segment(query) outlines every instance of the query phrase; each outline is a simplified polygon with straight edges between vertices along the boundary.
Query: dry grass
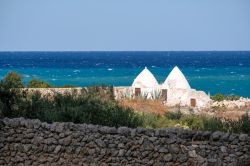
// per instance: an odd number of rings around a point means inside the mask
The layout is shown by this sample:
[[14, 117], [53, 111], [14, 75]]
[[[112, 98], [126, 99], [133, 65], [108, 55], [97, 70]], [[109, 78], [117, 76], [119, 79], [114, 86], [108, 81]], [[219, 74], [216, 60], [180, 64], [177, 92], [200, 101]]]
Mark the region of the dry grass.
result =
[[[156, 113], [162, 115], [167, 112], [170, 111], [176, 112], [177, 111], [180, 109], [179, 107], [168, 107], [163, 105], [162, 101], [158, 100], [154, 100], [136, 99], [123, 99], [118, 102], [123, 106], [128, 107], [138, 112], [151, 113]], [[224, 107], [219, 107], [221, 108], [211, 109], [206, 109], [200, 110], [199, 114], [201, 115], [217, 117], [224, 119], [238, 120], [241, 116], [247, 112], [250, 116], [250, 107], [234, 109], [228, 109]], [[182, 112], [184, 111], [185, 113], [185, 108], [181, 108], [181, 111]], [[186, 107], [186, 112], [188, 112], [187, 109]]]
[[250, 116], [250, 108], [243, 108], [239, 109], [239, 108], [234, 109], [230, 109], [228, 110], [224, 108], [223, 110], [217, 111], [215, 113], [216, 117], [228, 119], [235, 120], [239, 120], [237, 119], [241, 118], [241, 116], [247, 112]]
[[[241, 118], [241, 116], [245, 114], [247, 112], [243, 111], [227, 111], [225, 112], [218, 112], [216, 116], [217, 117], [225, 119], [237, 120]], [[250, 116], [249, 112], [248, 113]]]
[[225, 107], [219, 107], [217, 108], [205, 109], [201, 111], [203, 113], [201, 114], [208, 115], [212, 115], [212, 116], [224, 119], [236, 120], [240, 119], [242, 115], [243, 115], [247, 112], [250, 116], [250, 107], [234, 108], [232, 109], [231, 107], [230, 109]]
[[149, 113], [155, 113], [163, 115], [166, 111], [167, 113], [167, 107], [163, 105], [162, 101], [158, 100], [153, 100], [135, 99], [124, 99], [119, 101], [119, 103], [123, 106], [131, 108], [136, 111], [140, 112]]

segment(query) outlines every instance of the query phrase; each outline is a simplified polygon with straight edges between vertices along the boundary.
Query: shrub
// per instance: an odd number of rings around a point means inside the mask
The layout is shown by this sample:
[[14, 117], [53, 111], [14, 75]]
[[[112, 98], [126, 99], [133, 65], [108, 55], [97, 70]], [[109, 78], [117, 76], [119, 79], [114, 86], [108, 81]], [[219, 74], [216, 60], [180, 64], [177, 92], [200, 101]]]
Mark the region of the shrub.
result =
[[239, 100], [240, 98], [240, 96], [234, 95], [228, 95], [228, 96], [221, 94], [217, 94], [213, 96], [211, 96], [211, 98], [212, 100], [217, 101], [230, 100], [231, 101], [235, 100]]
[[62, 86], [60, 87], [62, 88], [75, 88], [77, 86], [67, 84]]
[[238, 100], [240, 99], [240, 96], [234, 95], [230, 95], [228, 96], [227, 97], [226, 95], [225, 100], [231, 100], [229, 101]]
[[203, 122], [203, 130], [214, 131], [218, 131], [223, 129], [223, 124], [221, 120], [221, 119], [214, 117], [207, 117], [203, 116], [202, 118]]
[[160, 116], [159, 114], [152, 113], [148, 114], [142, 113], [140, 114], [142, 121], [143, 119], [143, 122], [142, 127], [147, 128], [156, 128], [159, 126], [154, 122], [157, 122], [159, 120]]
[[174, 120], [178, 120], [184, 115], [179, 111], [177, 112], [167, 112], [165, 115], [166, 118], [169, 119]]
[[149, 128], [158, 128], [175, 127], [177, 123], [177, 122], [173, 120], [165, 118], [164, 116], [154, 113], [144, 113], [140, 114], [141, 116], [142, 126], [140, 127]]
[[212, 100], [217, 101], [223, 101], [225, 97], [223, 94], [217, 94], [213, 96], [211, 96], [211, 98]]
[[142, 127], [151, 128], [175, 127], [188, 128], [194, 130], [216, 131], [220, 131], [234, 133], [241, 133], [241, 132], [250, 134], [250, 119], [248, 114], [247, 113], [242, 116], [239, 120], [222, 119], [215, 117], [211, 117], [203, 115], [189, 115], [183, 114], [180, 112], [168, 112], [163, 116], [155, 114], [142, 114], [141, 116], [143, 123]]
[[160, 116], [157, 121], [154, 122], [155, 126], [155, 128], [160, 128], [173, 127], [177, 127], [178, 123], [178, 121], [173, 120], [164, 118], [163, 116]]
[[[130, 109], [119, 106], [117, 102], [112, 100], [108, 100], [99, 95], [99, 93], [93, 93], [83, 90], [79, 96], [68, 94], [64, 95], [58, 94], [55, 96], [54, 103], [55, 107], [51, 107], [55, 110], [58, 119], [56, 120], [63, 121], [69, 121], [77, 123], [88, 123], [104, 125], [117, 127], [121, 126], [136, 127], [140, 124], [139, 118], [135, 112]], [[53, 119], [48, 121], [55, 121]]]
[[50, 84], [44, 81], [39, 80], [35, 79], [34, 79], [30, 81], [29, 82], [27, 87], [30, 88], [48, 88], [52, 87]]
[[3, 80], [0, 81], [0, 102], [1, 116], [13, 116], [13, 111], [17, 108], [17, 104], [19, 103], [21, 97], [20, 88], [23, 88], [22, 77], [18, 74], [14, 72], [10, 72], [5, 76]]
[[250, 118], [248, 113], [246, 111], [246, 114], [242, 115], [242, 116], [240, 120], [242, 125], [241, 126], [241, 130], [242, 132], [250, 134]]
[[23, 88], [24, 86], [22, 82], [22, 76], [15, 72], [9, 72], [4, 78], [1, 82], [3, 86], [7, 89], [14, 88]]
[[[129, 108], [122, 107], [114, 100], [113, 91], [112, 87], [104, 86], [98, 87], [96, 86], [81, 90], [80, 94], [73, 90], [72, 93], [59, 94], [47, 95], [43, 96], [38, 92], [33, 93], [29, 93], [25, 90], [20, 90], [16, 88], [7, 88], [12, 86], [5, 86], [6, 82], [7, 81], [3, 80], [0, 85], [0, 110], [1, 108], [0, 116], [13, 117], [37, 118], [43, 121], [51, 122], [58, 121], [70, 122], [79, 123], [88, 123], [118, 127], [121, 126], [136, 127], [142, 124], [141, 120], [138, 114]], [[32, 81], [30, 85], [37, 87], [44, 87], [44, 82], [40, 81]]]
[[188, 126], [191, 129], [196, 130], [200, 130], [204, 129], [203, 120], [200, 116], [188, 115], [184, 115], [186, 116], [182, 116], [179, 121], [180, 121], [179, 123], [184, 126]]

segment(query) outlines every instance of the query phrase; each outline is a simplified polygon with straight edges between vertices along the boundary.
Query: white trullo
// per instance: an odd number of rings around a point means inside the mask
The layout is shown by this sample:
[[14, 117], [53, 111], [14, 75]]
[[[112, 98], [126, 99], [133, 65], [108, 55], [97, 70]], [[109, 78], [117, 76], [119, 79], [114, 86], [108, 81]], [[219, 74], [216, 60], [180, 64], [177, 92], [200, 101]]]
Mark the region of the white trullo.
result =
[[133, 82], [132, 87], [135, 88], [154, 88], [158, 86], [158, 82], [157, 81], [153, 75], [147, 68], [146, 66], [145, 69], [137, 76]]
[[191, 89], [191, 88], [187, 80], [181, 71], [177, 66], [175, 66], [166, 79], [162, 85], [164, 87], [168, 89], [183, 89], [187, 90]]

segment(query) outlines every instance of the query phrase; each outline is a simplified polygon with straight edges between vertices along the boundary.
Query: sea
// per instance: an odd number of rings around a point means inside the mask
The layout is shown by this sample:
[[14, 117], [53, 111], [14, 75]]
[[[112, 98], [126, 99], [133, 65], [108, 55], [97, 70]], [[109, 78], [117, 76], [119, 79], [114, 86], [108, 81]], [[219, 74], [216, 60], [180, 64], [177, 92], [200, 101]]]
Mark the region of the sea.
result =
[[139, 51], [103, 52], [98, 52], [0, 52], [0, 76], [1, 80], [9, 71], [15, 71], [22, 75], [25, 84], [32, 79], [40, 79], [48, 82], [56, 86], [61, 86], [67, 84], [78, 86], [83, 86], [98, 85], [102, 84], [118, 86], [130, 86], [137, 75], [146, 67], [154, 74], [159, 83], [163, 83], [166, 78], [174, 66], [178, 66], [184, 74], [189, 82], [192, 88], [204, 91], [208, 94], [213, 95], [219, 93], [230, 95], [232, 94], [246, 97], [250, 97], [250, 51], [165, 51], [149, 52]]

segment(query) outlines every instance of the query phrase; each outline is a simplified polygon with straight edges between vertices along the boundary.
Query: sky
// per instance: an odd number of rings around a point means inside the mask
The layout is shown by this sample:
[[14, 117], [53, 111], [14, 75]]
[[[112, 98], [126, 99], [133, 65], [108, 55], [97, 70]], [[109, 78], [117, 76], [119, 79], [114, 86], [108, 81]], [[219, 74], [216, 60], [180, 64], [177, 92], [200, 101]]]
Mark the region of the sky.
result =
[[0, 0], [0, 51], [195, 51], [250, 50], [250, 0], [21, 0]]

